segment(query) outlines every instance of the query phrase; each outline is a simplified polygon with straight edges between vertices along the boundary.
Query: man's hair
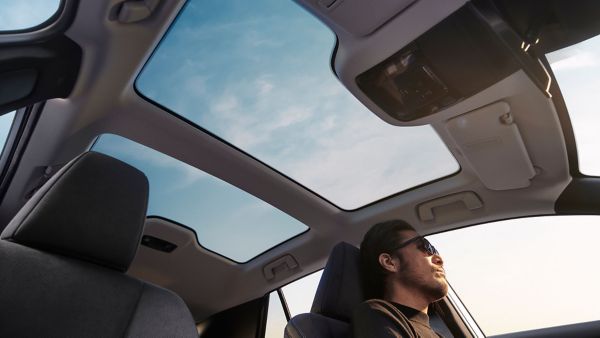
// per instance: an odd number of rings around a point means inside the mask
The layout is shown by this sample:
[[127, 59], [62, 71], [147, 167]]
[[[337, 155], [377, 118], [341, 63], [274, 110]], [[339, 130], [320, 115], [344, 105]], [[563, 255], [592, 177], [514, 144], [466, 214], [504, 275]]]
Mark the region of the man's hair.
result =
[[379, 263], [379, 255], [382, 253], [390, 253], [405, 239], [400, 235], [400, 231], [415, 230], [412, 226], [406, 222], [401, 220], [392, 220], [376, 224], [366, 233], [360, 247], [360, 259], [361, 279], [366, 299], [379, 298], [383, 298], [385, 283], [385, 279], [388, 273]]

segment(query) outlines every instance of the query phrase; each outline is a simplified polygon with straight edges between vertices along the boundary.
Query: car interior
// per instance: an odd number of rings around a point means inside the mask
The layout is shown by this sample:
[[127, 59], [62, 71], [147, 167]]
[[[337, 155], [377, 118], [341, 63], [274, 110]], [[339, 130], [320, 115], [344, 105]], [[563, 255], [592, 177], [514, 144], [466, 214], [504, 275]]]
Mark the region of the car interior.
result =
[[[600, 214], [600, 161], [594, 152], [600, 145], [595, 68], [600, 61], [600, 4], [596, 1], [536, 0], [409, 0], [387, 1], [337, 0], [86, 0], [20, 1], [2, 3], [0, 31], [0, 137], [4, 143], [0, 159], [0, 336], [350, 337], [353, 308], [364, 300], [357, 263], [361, 240], [372, 224], [395, 219], [404, 220], [442, 249], [452, 292], [429, 309], [433, 329], [449, 337], [597, 337], [600, 333], [600, 315], [592, 310], [576, 319], [518, 321], [548, 310], [566, 317], [582, 310], [577, 304], [598, 304], [592, 288], [600, 279], [592, 257], [599, 229], [593, 215]], [[557, 278], [551, 293], [509, 291], [495, 288], [514, 281], [518, 287], [537, 287], [521, 280], [513, 265], [488, 264], [499, 276], [489, 285], [483, 275], [486, 251], [508, 237], [532, 246], [546, 237], [551, 246], [544, 267], [524, 267], [520, 275], [544, 269]], [[298, 295], [309, 307], [295, 312], [285, 289], [313, 275], [316, 290]], [[542, 223], [534, 232], [504, 221], [564, 219], [554, 238]], [[579, 243], [581, 261], [560, 261], [566, 242]], [[589, 233], [583, 233], [566, 217], [590, 217]], [[498, 248], [498, 258], [520, 252], [515, 245]], [[492, 240], [457, 236], [466, 232], [487, 234]], [[531, 304], [533, 310], [519, 310], [518, 298]], [[473, 288], [484, 289], [489, 298], [469, 294]], [[527, 251], [518, 261], [535, 260]], [[275, 303], [282, 317], [274, 324]], [[464, 270], [451, 270], [464, 258]], [[486, 317], [478, 313], [488, 309], [496, 315]], [[584, 274], [575, 276], [574, 267], [582, 267]], [[561, 305], [564, 297], [577, 305]], [[44, 17], [35, 12], [50, 7]]]

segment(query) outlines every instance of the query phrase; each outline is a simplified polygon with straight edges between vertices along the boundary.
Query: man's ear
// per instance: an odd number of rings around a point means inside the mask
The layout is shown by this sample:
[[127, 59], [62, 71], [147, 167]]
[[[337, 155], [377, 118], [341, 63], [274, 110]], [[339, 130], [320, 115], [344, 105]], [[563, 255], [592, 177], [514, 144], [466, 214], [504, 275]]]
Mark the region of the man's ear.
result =
[[386, 253], [381, 253], [378, 258], [379, 262], [380, 265], [386, 270], [390, 272], [397, 272], [399, 269], [399, 261], [398, 259], [394, 259], [390, 254]]

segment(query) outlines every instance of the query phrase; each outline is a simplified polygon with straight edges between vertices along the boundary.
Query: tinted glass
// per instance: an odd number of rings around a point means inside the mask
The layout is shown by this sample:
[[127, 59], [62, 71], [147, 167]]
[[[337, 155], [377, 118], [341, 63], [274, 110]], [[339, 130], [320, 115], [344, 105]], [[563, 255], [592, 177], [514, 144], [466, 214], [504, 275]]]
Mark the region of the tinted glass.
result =
[[28, 29], [39, 25], [47, 21], [59, 10], [60, 0], [0, 0], [0, 31], [8, 31]]
[[15, 114], [15, 111], [11, 111], [13, 112], [10, 112], [0, 116], [0, 150], [3, 149], [5, 143], [8, 135], [10, 131]]
[[149, 179], [150, 191], [148, 215], [161, 216], [185, 225], [195, 230], [200, 244], [206, 248], [238, 262], [245, 262], [280, 243], [307, 230], [307, 226], [263, 201], [235, 187], [196, 168], [149, 148], [119, 136], [113, 135], [102, 135], [92, 149], [104, 153], [122, 160], [143, 171]]
[[315, 18], [290, 0], [228, 1], [208, 0], [189, 2], [137, 80], [136, 87], [143, 95], [215, 134], [295, 180], [343, 209], [354, 209], [401, 191], [456, 172], [460, 167], [431, 126], [395, 127], [384, 122], [367, 109], [343, 87], [331, 70], [330, 60], [335, 38], [331, 31]]
[[597, 101], [598, 93], [600, 89], [600, 37], [596, 36], [585, 41], [549, 54], [547, 56], [567, 106], [575, 137], [578, 155], [580, 172], [587, 175], [600, 176], [600, 157], [597, 152], [600, 147], [600, 135], [598, 131], [600, 127], [600, 108]]

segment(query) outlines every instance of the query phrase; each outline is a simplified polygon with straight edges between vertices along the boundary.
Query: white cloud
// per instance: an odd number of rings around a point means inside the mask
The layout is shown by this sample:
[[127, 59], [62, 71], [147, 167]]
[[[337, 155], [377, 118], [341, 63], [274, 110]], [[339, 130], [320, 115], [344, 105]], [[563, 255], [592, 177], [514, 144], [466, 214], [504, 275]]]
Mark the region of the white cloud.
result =
[[207, 80], [205, 76], [197, 75], [192, 75], [190, 76], [186, 76], [183, 82], [183, 88], [185, 92], [185, 95], [192, 95], [195, 96], [202, 95], [206, 94]]
[[571, 71], [576, 69], [596, 67], [598, 64], [598, 56], [593, 53], [589, 51], [575, 50], [571, 50], [568, 55], [567, 53], [559, 54], [555, 54], [551, 63], [552, 69], [556, 72]]
[[[396, 127], [383, 122], [353, 97], [329, 73], [317, 76], [296, 71], [282, 79], [265, 73], [252, 79], [243, 79], [229, 84], [210, 104], [207, 128], [237, 146], [335, 203], [347, 209], [356, 208], [400, 191], [451, 173], [457, 166], [452, 156], [430, 127]], [[288, 77], [294, 78], [294, 82], [289, 82]]]
[[301, 106], [291, 106], [277, 114], [274, 121], [266, 124], [265, 131], [271, 131], [291, 126], [295, 124], [306, 120], [311, 117], [312, 111], [310, 108]]
[[265, 143], [274, 142], [280, 142], [276, 134], [282, 130], [308, 120], [313, 115], [314, 107], [289, 100], [294, 96], [293, 91], [297, 90], [297, 86], [293, 85], [286, 86], [281, 84], [281, 80], [275, 82], [269, 74], [262, 74], [255, 79], [249, 80], [243, 80], [230, 84], [215, 100], [206, 99], [210, 101], [208, 111], [211, 116], [209, 124], [209, 128], [221, 135], [234, 144], [253, 153]]
[[[107, 135], [101, 138], [98, 145], [100, 149], [110, 155], [116, 156], [120, 158], [143, 162], [151, 167], [167, 169], [170, 173], [171, 182], [170, 186], [173, 191], [184, 190], [190, 185], [210, 176], [206, 173], [198, 169], [158, 151], [143, 146], [132, 141], [115, 143], [111, 142], [115, 137], [122, 138], [119, 136]], [[104, 137], [109, 138], [105, 143]]]
[[435, 136], [433, 131], [428, 127], [408, 127], [377, 126], [367, 119], [355, 118], [347, 124], [361, 124], [362, 130], [350, 127], [349, 129], [335, 131], [319, 144], [318, 150], [308, 151], [306, 156], [288, 165], [291, 176], [298, 178], [301, 182], [344, 208], [352, 209], [414, 186], [451, 173], [454, 163], [450, 155], [442, 144], [433, 143]]
[[273, 87], [273, 84], [269, 81], [268, 81], [266, 77], [263, 77], [256, 80], [256, 84], [258, 88], [258, 95], [263, 96], [268, 94], [272, 91]]
[[236, 96], [232, 95], [225, 95], [218, 99], [211, 108], [218, 114], [223, 114], [228, 117], [232, 117], [234, 118], [239, 116], [238, 112], [239, 108], [239, 101]]
[[[179, 65], [178, 58], [186, 60], [183, 67], [177, 66], [177, 75], [170, 74], [167, 83], [179, 83], [181, 77], [190, 74], [201, 74], [199, 81], [204, 91], [183, 98], [174, 90], [172, 94], [183, 101], [180, 112], [212, 132], [344, 208], [355, 208], [412, 186], [449, 173], [444, 160], [454, 163], [449, 152], [430, 128], [398, 128], [387, 124], [370, 112], [342, 86], [329, 69], [330, 50], [335, 42], [327, 29], [317, 22], [288, 22], [279, 17], [280, 23], [269, 17], [261, 21], [251, 19], [209, 24], [179, 33], [176, 41], [189, 41], [179, 50], [187, 55], [174, 54], [160, 60]], [[294, 31], [295, 24], [307, 29]]]
[[[216, 125], [210, 126], [221, 131], [226, 139], [293, 178], [304, 185], [345, 208], [355, 208], [419, 184], [447, 175], [457, 168], [450, 154], [430, 127], [394, 127], [384, 122], [367, 110], [332, 79], [298, 76], [296, 82], [285, 85], [273, 78], [270, 90], [257, 97], [253, 88], [241, 83], [226, 89], [229, 94], [214, 102], [212, 112], [219, 114]], [[259, 77], [256, 83], [263, 81], [264, 77]]]
[[268, 35], [262, 34], [255, 30], [250, 30], [252, 31], [247, 31], [244, 35], [242, 40], [247, 47], [254, 48], [273, 47], [281, 45], [281, 43], [274, 39], [268, 38]]

